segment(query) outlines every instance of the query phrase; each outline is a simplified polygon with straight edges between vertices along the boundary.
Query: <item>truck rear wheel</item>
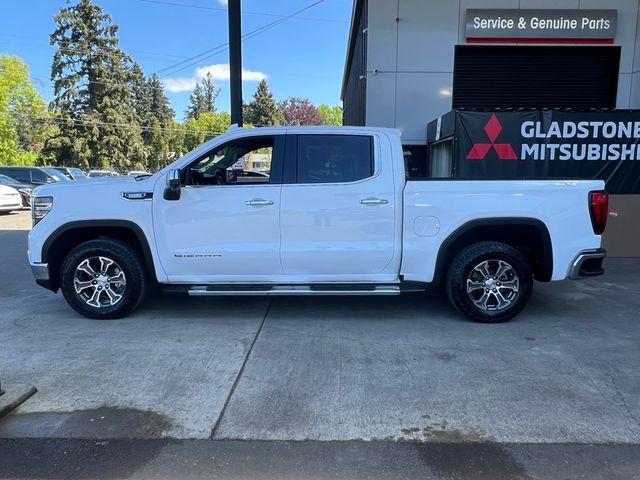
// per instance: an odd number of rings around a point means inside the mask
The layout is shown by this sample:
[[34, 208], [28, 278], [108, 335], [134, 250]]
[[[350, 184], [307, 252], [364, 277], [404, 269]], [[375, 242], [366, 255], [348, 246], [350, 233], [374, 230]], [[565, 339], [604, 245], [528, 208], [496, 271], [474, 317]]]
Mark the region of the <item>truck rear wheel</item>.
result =
[[140, 304], [145, 295], [147, 279], [143, 261], [135, 250], [124, 242], [107, 238], [88, 241], [74, 248], [66, 257], [61, 268], [61, 290], [67, 302], [74, 310], [87, 317], [97, 319], [112, 319], [124, 317]]
[[514, 317], [524, 309], [531, 295], [533, 284], [532, 270], [526, 258], [517, 250], [505, 244], [497, 242], [482, 242], [471, 245], [463, 250], [455, 257], [450, 266], [447, 279], [447, 291], [450, 302], [460, 313], [477, 322], [490, 323], [504, 322]]

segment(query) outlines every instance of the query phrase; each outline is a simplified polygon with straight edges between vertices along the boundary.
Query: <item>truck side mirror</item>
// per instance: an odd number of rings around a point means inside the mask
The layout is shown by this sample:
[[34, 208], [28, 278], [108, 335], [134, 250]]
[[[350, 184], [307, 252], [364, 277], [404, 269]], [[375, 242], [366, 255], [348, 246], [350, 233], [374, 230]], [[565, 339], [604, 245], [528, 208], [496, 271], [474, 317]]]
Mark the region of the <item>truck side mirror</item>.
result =
[[167, 185], [164, 191], [164, 196], [163, 194], [165, 200], [179, 200], [180, 196], [181, 178], [181, 173], [179, 169], [172, 169], [167, 175]]

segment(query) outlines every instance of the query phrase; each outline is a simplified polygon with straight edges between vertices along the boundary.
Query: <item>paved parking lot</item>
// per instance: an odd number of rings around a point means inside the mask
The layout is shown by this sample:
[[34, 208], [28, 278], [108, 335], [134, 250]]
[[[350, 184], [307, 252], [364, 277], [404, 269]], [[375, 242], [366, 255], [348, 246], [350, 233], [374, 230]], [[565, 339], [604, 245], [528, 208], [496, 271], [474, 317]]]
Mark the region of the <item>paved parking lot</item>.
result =
[[0, 336], [0, 372], [2, 383], [34, 384], [40, 391], [0, 424], [0, 437], [240, 439], [245, 440], [416, 440], [430, 442], [640, 443], [640, 284], [636, 278], [640, 260], [610, 259], [607, 276], [585, 281], [537, 285], [531, 306], [514, 322], [498, 325], [473, 324], [456, 315], [440, 295], [379, 298], [231, 298], [211, 299], [153, 298], [126, 320], [91, 321], [70, 310], [62, 298], [34, 285], [25, 258], [28, 212], [0, 217]]

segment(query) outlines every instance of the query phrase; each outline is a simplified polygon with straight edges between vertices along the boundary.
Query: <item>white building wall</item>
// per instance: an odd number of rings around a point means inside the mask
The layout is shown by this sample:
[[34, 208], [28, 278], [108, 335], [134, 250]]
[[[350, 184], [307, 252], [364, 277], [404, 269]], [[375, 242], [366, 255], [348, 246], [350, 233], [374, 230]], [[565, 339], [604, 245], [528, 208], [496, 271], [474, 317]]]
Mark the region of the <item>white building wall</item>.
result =
[[622, 46], [617, 102], [617, 108], [640, 108], [640, 42], [638, 26], [640, 0], [369, 0], [368, 8], [367, 55], [367, 94], [366, 125], [401, 128], [406, 144], [424, 144], [426, 140], [426, 126], [428, 122], [450, 110], [453, 75], [454, 45], [465, 43], [465, 13], [468, 8], [552, 8], [589, 9], [602, 8], [619, 10], [615, 44]]

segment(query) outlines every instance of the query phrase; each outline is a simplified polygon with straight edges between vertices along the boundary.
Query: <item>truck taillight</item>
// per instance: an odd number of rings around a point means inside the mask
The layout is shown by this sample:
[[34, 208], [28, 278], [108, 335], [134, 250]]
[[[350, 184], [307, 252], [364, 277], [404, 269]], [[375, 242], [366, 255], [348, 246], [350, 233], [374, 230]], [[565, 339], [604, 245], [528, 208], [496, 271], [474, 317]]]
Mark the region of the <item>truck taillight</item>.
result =
[[605, 191], [593, 191], [589, 193], [589, 207], [591, 220], [594, 233], [598, 235], [602, 234], [604, 231], [606, 226], [608, 213], [608, 193]]

